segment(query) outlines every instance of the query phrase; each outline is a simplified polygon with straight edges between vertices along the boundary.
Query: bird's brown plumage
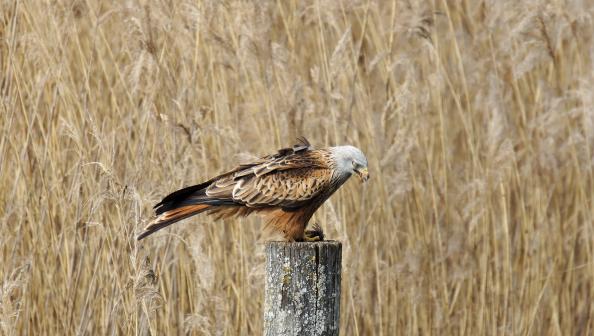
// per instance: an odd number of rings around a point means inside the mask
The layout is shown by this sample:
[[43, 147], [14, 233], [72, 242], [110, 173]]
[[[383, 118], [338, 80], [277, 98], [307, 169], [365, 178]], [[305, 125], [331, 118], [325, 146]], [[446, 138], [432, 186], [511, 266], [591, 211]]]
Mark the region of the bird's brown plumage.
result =
[[334, 176], [334, 162], [328, 149], [313, 149], [306, 139], [301, 138], [298, 144], [290, 148], [281, 149], [275, 154], [266, 156], [248, 164], [243, 164], [231, 171], [218, 176], [201, 184], [185, 188], [172, 193], [155, 206], [157, 216], [138, 237], [139, 240], [175, 222], [202, 212], [221, 218], [232, 216], [246, 216], [252, 213], [257, 213], [265, 215], [271, 228], [281, 233], [289, 240], [298, 241], [303, 239], [305, 229], [310, 218], [320, 205], [343, 183], [346, 178]]

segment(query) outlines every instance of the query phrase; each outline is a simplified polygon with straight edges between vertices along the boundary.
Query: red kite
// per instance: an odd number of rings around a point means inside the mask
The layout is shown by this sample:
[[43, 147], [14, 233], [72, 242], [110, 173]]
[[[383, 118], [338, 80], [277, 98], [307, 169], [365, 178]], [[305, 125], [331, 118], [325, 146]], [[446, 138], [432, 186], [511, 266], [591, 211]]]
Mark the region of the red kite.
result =
[[351, 175], [356, 174], [365, 182], [369, 177], [367, 159], [360, 149], [352, 146], [339, 146], [315, 150], [305, 138], [300, 138], [299, 143], [290, 148], [281, 149], [275, 154], [263, 157], [251, 163], [241, 165], [233, 170], [213, 178], [203, 183], [176, 191], [168, 195], [154, 207], [157, 216], [137, 238], [139, 240], [178, 221], [203, 212], [222, 218], [233, 216], [246, 216], [252, 213], [262, 214], [268, 219], [267, 223], [273, 230], [283, 234], [288, 241], [320, 240], [324, 238], [321, 230], [305, 231], [308, 222], [314, 213]]

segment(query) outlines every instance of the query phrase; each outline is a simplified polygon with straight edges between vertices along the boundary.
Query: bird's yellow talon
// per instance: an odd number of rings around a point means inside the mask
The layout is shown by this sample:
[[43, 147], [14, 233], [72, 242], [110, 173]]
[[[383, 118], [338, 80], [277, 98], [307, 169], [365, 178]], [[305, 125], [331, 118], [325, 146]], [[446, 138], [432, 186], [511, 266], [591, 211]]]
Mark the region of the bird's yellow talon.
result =
[[315, 223], [312, 227], [312, 230], [309, 230], [305, 231], [304, 236], [304, 240], [302, 241], [308, 242], [324, 241], [324, 235], [323, 231], [319, 225]]

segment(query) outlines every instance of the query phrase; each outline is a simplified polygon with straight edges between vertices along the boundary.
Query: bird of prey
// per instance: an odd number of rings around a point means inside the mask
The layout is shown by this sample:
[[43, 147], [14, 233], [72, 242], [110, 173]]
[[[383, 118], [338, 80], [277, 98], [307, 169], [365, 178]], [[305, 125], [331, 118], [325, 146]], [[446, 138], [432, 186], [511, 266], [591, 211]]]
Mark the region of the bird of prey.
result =
[[200, 213], [214, 215], [218, 219], [233, 216], [246, 216], [252, 213], [256, 213], [266, 216], [267, 224], [272, 230], [282, 234], [289, 241], [304, 241], [323, 240], [322, 230], [305, 231], [309, 220], [317, 209], [344, 183], [355, 173], [364, 181], [369, 177], [367, 159], [360, 149], [352, 146], [338, 146], [315, 150], [305, 138], [299, 138], [298, 143], [291, 148], [280, 149], [276, 154], [265, 156], [250, 163], [245, 164], [200, 184], [184, 188], [168, 195], [154, 207], [157, 216], [137, 238], [139, 240], [178, 221]]

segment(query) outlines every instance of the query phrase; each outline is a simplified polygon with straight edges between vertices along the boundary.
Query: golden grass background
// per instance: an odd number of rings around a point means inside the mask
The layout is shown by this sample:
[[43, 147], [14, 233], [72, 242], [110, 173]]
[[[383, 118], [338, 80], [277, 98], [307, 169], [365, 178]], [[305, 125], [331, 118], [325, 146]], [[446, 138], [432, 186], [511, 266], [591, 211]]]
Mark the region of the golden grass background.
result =
[[462, 335], [585, 335], [594, 332], [593, 161], [594, 133], [593, 10], [588, 1], [259, 1], [36, 1], [0, 0], [0, 331], [5, 335], [76, 334], [261, 334], [264, 258], [259, 218], [213, 222], [207, 217], [195, 217], [138, 243], [133, 238], [152, 214], [151, 206], [173, 189], [196, 183], [235, 165], [242, 158], [270, 153], [304, 135], [316, 146], [355, 144], [367, 154], [372, 178], [366, 187], [352, 180], [314, 216], [330, 237], [344, 243], [341, 325], [343, 335], [449, 334]]

